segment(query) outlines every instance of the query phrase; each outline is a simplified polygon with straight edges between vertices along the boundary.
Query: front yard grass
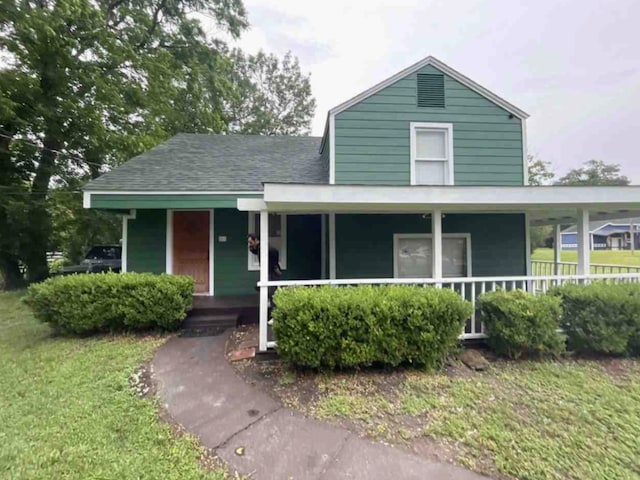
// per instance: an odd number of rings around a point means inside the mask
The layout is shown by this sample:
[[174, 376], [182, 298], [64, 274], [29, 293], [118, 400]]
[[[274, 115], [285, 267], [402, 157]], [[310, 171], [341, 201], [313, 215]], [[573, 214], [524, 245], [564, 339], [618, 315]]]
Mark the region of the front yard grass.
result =
[[[618, 251], [610, 250], [596, 250], [591, 252], [591, 264], [598, 264], [622, 265], [635, 266], [640, 266], [640, 251], [632, 252], [628, 250], [622, 250]], [[553, 261], [554, 256], [553, 249], [549, 248], [536, 248], [532, 255], [532, 260], [540, 260]], [[577, 262], [577, 251], [573, 250], [563, 250], [561, 253], [561, 261], [566, 262]]]
[[150, 359], [154, 351], [164, 340], [158, 336], [104, 336], [81, 339], [54, 337], [48, 327], [37, 322], [20, 300], [20, 294], [0, 293], [0, 477], [10, 479], [45, 479], [66, 478], [91, 479], [224, 479], [226, 474], [219, 468], [205, 470], [200, 461], [203, 452], [192, 438], [176, 435], [168, 424], [159, 423], [155, 401], [138, 398], [129, 385], [129, 377], [144, 361]]
[[[390, 372], [372, 372], [321, 374], [297, 372], [295, 381], [291, 381], [292, 371], [277, 364], [247, 363], [238, 370], [253, 382], [272, 377], [270, 388], [287, 405], [300, 410], [308, 415], [335, 423], [377, 440], [388, 442], [418, 454], [443, 461], [450, 461], [498, 478], [521, 479], [640, 479], [640, 361], [627, 359], [604, 360], [523, 361], [517, 362], [493, 361], [487, 372], [472, 372], [460, 364], [451, 365], [446, 372], [432, 373], [410, 370]], [[285, 375], [287, 382], [277, 381]], [[256, 373], [256, 369], [270, 370]]]

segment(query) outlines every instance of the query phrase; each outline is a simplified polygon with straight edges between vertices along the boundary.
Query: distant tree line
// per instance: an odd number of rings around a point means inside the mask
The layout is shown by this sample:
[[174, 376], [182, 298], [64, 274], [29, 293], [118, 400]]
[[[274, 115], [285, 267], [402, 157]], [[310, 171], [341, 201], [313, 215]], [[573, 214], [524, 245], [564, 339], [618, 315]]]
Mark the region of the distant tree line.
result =
[[[619, 164], [609, 164], [599, 160], [589, 160], [580, 167], [569, 170], [566, 174], [555, 181], [555, 175], [551, 168], [551, 163], [529, 155], [528, 161], [529, 185], [568, 185], [591, 186], [623, 186], [631, 183], [629, 178], [621, 174], [621, 168]], [[552, 246], [552, 226], [531, 227], [531, 248], [548, 247]]]

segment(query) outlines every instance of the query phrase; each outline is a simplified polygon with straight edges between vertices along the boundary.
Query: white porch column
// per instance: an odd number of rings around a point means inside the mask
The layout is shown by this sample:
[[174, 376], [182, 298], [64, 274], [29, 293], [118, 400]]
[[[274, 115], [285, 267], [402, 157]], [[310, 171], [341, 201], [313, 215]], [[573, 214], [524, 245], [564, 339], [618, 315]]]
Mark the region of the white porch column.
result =
[[128, 225], [129, 215], [123, 215], [122, 222], [122, 233], [121, 256], [121, 272], [125, 273], [127, 272], [128, 254]]
[[578, 260], [577, 271], [578, 275], [588, 275], [590, 272], [590, 246], [589, 209], [578, 209], [578, 227], [577, 238]]
[[554, 226], [553, 236], [554, 248], [554, 274], [559, 276], [560, 272], [561, 254], [562, 245], [561, 230], [561, 226], [562, 225], [558, 224]]
[[[434, 210], [432, 213], [432, 276], [435, 280], [442, 280], [442, 210]], [[440, 282], [438, 281], [436, 285], [440, 285]]]
[[[269, 248], [269, 211], [262, 210], [260, 213], [260, 282], [266, 282], [270, 279], [268, 270], [269, 266], [268, 254]], [[268, 287], [262, 285], [260, 288], [259, 313], [259, 351], [267, 351], [268, 333]]]
[[330, 213], [329, 216], [329, 279], [336, 279], [336, 230], [335, 213]]

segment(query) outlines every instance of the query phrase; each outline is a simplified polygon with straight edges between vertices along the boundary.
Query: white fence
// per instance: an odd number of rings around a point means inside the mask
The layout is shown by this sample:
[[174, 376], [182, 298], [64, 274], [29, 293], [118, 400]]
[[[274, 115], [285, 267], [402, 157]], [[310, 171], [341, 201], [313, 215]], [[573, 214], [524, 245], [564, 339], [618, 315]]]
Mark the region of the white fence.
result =
[[[467, 320], [465, 327], [459, 338], [463, 340], [477, 339], [486, 337], [484, 326], [476, 314], [476, 300], [479, 295], [500, 289], [507, 290], [519, 289], [530, 292], [534, 295], [547, 292], [551, 288], [568, 284], [584, 284], [598, 282], [610, 284], [625, 283], [640, 283], [640, 272], [636, 273], [597, 274], [587, 275], [552, 275], [497, 277], [475, 277], [435, 279], [431, 278], [409, 279], [386, 278], [382, 279], [345, 279], [259, 282], [258, 286], [265, 288], [272, 286], [282, 288], [298, 286], [319, 286], [323, 285], [340, 286], [397, 284], [420, 285], [427, 287], [448, 288], [459, 293], [462, 298], [471, 302], [474, 307], [472, 317]], [[272, 341], [266, 341], [267, 327], [261, 325], [260, 331], [268, 348], [273, 348], [277, 345]]]
[[[640, 273], [640, 266], [608, 264], [591, 264], [591, 273], [596, 275], [603, 274], [619, 274]], [[535, 276], [547, 276], [556, 275], [556, 266], [555, 262], [546, 260], [535, 260], [531, 262], [532, 266], [532, 274]], [[577, 275], [577, 263], [573, 262], [557, 262], [557, 275]]]

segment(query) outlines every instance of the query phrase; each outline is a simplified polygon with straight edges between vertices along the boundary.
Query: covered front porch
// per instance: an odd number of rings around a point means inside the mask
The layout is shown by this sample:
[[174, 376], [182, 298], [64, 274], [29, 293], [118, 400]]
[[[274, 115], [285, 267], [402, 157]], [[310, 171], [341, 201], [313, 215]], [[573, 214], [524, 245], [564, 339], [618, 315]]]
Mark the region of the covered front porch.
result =
[[[374, 186], [266, 184], [263, 199], [238, 199], [238, 210], [259, 213], [259, 234], [262, 239], [269, 239], [270, 213], [322, 215], [322, 228], [323, 278], [298, 280], [269, 281], [267, 256], [269, 241], [261, 241], [259, 291], [260, 350], [276, 347], [275, 340], [270, 338], [268, 326], [268, 288], [308, 285], [413, 284], [452, 289], [474, 304], [480, 294], [497, 289], [520, 289], [536, 294], [546, 292], [549, 288], [566, 283], [605, 282], [640, 282], [640, 272], [623, 272], [594, 273], [591, 269], [589, 241], [589, 220], [628, 217], [640, 213], [640, 187], [433, 187], [423, 186], [401, 187]], [[357, 215], [393, 217], [417, 215], [424, 220], [425, 229], [417, 234], [384, 234], [393, 244], [393, 273], [383, 276], [367, 274], [378, 271], [367, 264], [354, 276], [345, 275], [350, 269], [340, 268], [345, 263], [361, 262], [368, 257], [357, 254], [367, 242], [369, 231], [361, 229], [358, 234], [365, 240], [356, 243], [353, 255], [337, 256], [336, 237], [345, 226], [358, 227]], [[559, 224], [578, 223], [578, 260], [575, 271], [563, 274], [560, 259], [560, 241], [555, 242], [555, 259], [552, 272], [533, 272], [530, 255], [529, 228], [536, 225], [557, 224], [555, 240], [559, 240]], [[461, 333], [460, 339], [474, 339], [486, 337], [484, 327], [474, 313]], [[484, 218], [502, 219], [513, 224], [508, 228], [496, 229], [494, 224], [473, 225]], [[483, 248], [474, 247], [474, 238], [495, 239]], [[380, 256], [389, 256], [388, 252], [372, 249], [371, 264]], [[493, 268], [475, 270], [471, 267], [484, 262]], [[476, 228], [475, 235], [464, 231]], [[492, 228], [497, 236], [491, 236]]]

